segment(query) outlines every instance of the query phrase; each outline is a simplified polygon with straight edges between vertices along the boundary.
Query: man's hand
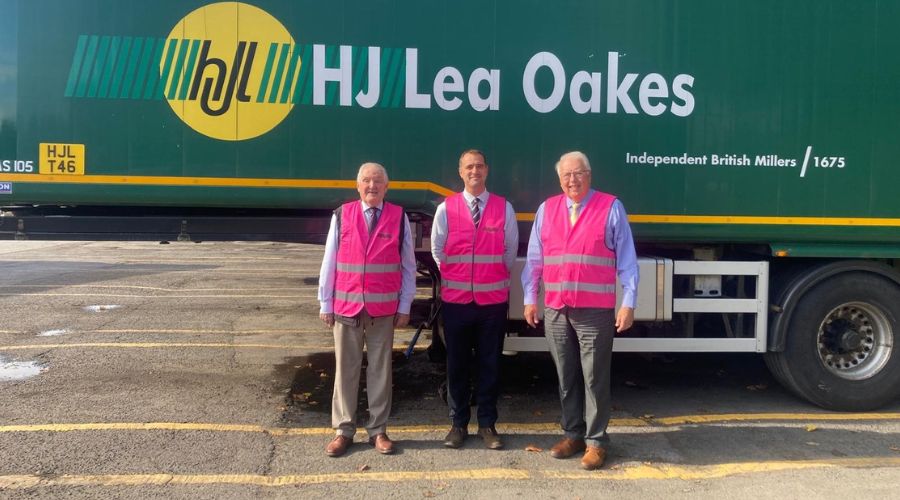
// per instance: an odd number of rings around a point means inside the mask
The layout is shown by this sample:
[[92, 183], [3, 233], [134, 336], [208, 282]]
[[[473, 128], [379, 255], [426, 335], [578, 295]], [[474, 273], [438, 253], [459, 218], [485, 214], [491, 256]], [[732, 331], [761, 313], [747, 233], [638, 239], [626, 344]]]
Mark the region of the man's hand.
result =
[[632, 307], [621, 306], [617, 314], [615, 325], [617, 334], [623, 332], [629, 329], [633, 325], [634, 319], [634, 311]]
[[409, 324], [410, 315], [408, 314], [396, 313], [394, 321], [394, 326], [397, 328], [403, 328]]
[[334, 314], [332, 313], [320, 313], [320, 318], [326, 325], [330, 327], [334, 326], [335, 321]]
[[536, 305], [532, 304], [524, 305], [524, 316], [526, 321], [531, 327], [536, 328], [540, 321]]

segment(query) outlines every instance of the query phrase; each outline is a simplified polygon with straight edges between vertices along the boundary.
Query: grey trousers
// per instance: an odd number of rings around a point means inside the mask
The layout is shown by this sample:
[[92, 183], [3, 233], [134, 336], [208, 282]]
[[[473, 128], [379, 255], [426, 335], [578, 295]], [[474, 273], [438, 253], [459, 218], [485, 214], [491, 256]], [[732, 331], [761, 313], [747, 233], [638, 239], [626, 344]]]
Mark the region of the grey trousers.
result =
[[364, 343], [367, 351], [366, 384], [370, 418], [366, 426], [369, 437], [386, 432], [386, 425], [390, 412], [392, 400], [392, 354], [394, 331], [394, 315], [373, 318], [364, 310], [354, 318], [336, 318], [334, 330], [336, 369], [332, 402], [332, 426], [339, 435], [353, 437], [356, 431], [356, 420], [359, 384], [363, 355]]
[[557, 370], [562, 411], [561, 426], [566, 437], [573, 439], [584, 439], [589, 446], [602, 446], [610, 441], [606, 431], [611, 413], [610, 380], [610, 370], [612, 347], [615, 334], [615, 317], [613, 309], [581, 308], [566, 307], [560, 310], [545, 308], [545, 333]]

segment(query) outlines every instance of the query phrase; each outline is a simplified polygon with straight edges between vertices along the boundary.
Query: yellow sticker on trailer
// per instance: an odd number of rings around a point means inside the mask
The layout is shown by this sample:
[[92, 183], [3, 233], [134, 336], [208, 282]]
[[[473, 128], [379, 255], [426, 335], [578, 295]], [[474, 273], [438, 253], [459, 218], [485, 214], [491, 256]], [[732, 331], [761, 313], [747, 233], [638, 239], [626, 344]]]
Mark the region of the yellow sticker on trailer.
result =
[[85, 175], [85, 144], [40, 143], [39, 148], [39, 174], [76, 175]]

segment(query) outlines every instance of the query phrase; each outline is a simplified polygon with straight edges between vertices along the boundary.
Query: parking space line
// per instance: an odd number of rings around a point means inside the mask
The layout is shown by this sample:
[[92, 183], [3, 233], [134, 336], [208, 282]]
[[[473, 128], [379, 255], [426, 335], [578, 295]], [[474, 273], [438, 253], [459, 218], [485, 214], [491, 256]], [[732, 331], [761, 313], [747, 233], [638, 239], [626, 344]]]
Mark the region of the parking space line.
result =
[[[327, 351], [334, 350], [334, 345], [307, 345], [285, 344], [244, 344], [222, 343], [113, 343], [96, 342], [98, 343], [76, 343], [42, 344], [0, 346], [0, 352], [48, 349], [77, 348], [111, 348], [134, 349], [198, 348], [222, 348], [245, 349], [269, 349]], [[395, 344], [392, 349], [399, 352], [408, 348], [407, 344]], [[424, 346], [417, 346], [414, 350], [418, 352], [427, 348]], [[321, 333], [329, 333], [323, 329]]]
[[365, 472], [269, 476], [254, 474], [205, 474], [201, 475], [179, 474], [135, 474], [79, 475], [69, 474], [57, 476], [15, 475], [0, 476], [0, 489], [25, 489], [68, 486], [78, 487], [141, 486], [183, 486], [221, 484], [273, 487], [362, 482], [443, 481], [461, 480], [470, 481], [497, 480], [592, 480], [596, 481], [687, 480], [719, 479], [732, 476], [766, 472], [837, 468], [900, 468], [900, 458], [886, 457], [842, 458], [844, 459], [752, 462], [689, 466], [666, 464], [637, 464], [590, 472], [584, 471], [538, 470], [499, 468], [429, 471]]
[[[277, 436], [326, 436], [335, 433], [331, 428], [271, 427], [249, 424], [197, 423], [169, 422], [114, 422], [110, 423], [73, 423], [0, 425], [0, 433], [35, 432], [110, 431], [145, 431], [152, 430], [261, 433]], [[686, 422], [694, 424], [761, 421], [788, 421], [802, 423], [813, 421], [900, 421], [900, 413], [863, 413], [849, 414], [781, 413], [741, 414], [717, 414], [717, 419], [700, 422], [696, 415], [690, 415], [657, 419], [629, 418], [611, 418], [609, 426], [614, 427], [669, 427], [681, 425]], [[552, 433], [559, 432], [559, 423], [529, 423], [501, 422], [496, 425], [498, 432], [513, 433]], [[446, 425], [442, 424], [429, 425], [390, 426], [391, 434], [411, 434], [440, 433], [446, 430]]]

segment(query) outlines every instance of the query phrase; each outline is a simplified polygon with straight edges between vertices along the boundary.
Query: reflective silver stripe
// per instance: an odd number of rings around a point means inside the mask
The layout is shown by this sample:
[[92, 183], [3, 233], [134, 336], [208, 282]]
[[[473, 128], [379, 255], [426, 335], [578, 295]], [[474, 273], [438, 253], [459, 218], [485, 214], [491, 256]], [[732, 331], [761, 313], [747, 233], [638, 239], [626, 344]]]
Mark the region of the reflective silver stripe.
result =
[[359, 303], [362, 302], [370, 303], [389, 302], [399, 300], [399, 292], [389, 293], [368, 293], [364, 294], [356, 293], [351, 293], [339, 291], [335, 291], [335, 299], [341, 300], [347, 302]]
[[596, 284], [572, 282], [563, 282], [561, 283], [545, 283], [545, 290], [550, 292], [571, 291], [582, 291], [598, 293], [615, 293], [615, 285], [609, 284], [604, 285]]
[[447, 256], [444, 262], [449, 264], [464, 263], [483, 263], [487, 264], [496, 263], [503, 263], [503, 255], [474, 255], [474, 260], [472, 255], [454, 255], [452, 256]]
[[557, 265], [565, 263], [582, 264], [614, 267], [616, 264], [616, 259], [612, 258], [600, 257], [576, 254], [566, 254], [559, 256], [554, 256], [544, 257], [544, 265]]
[[442, 286], [445, 288], [457, 290], [482, 292], [499, 291], [509, 288], [510, 281], [506, 280], [498, 282], [474, 284], [467, 282], [463, 282], [448, 280], [442, 280]]
[[400, 264], [367, 264], [363, 265], [359, 264], [352, 264], [342, 263], [338, 262], [336, 268], [338, 271], [359, 273], [368, 272], [377, 273], [398, 272], [402, 269]]

